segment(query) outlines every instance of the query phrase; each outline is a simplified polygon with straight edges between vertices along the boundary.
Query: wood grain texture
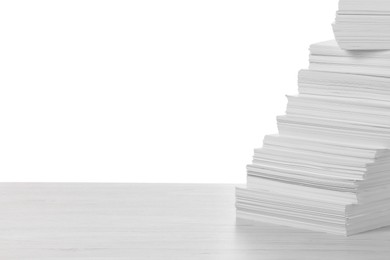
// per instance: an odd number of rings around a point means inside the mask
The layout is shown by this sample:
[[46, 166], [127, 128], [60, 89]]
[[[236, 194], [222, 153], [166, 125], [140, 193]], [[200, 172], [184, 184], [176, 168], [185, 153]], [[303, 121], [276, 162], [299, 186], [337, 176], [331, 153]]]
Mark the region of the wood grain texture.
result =
[[279, 259], [390, 259], [390, 228], [384, 228], [356, 235], [349, 238], [266, 224], [254, 223], [247, 221], [236, 221], [234, 203], [234, 185], [200, 184], [131, 184], [11, 183], [1, 183], [0, 188], [0, 259], [26, 259], [30, 260], [83, 259], [93, 260], [130, 259]]

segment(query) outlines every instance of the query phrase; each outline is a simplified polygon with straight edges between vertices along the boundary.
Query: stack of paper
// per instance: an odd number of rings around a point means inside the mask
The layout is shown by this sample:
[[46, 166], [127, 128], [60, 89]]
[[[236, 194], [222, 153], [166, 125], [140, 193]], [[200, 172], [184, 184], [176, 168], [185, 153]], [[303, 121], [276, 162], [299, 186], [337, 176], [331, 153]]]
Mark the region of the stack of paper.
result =
[[390, 50], [372, 51], [348, 51], [340, 49], [340, 48], [334, 40], [333, 40], [315, 44], [310, 47], [310, 69], [324, 71], [346, 73], [374, 76], [390, 77]]
[[342, 49], [351, 50], [362, 50], [385, 49], [390, 49], [390, 1], [386, 0], [339, 0], [339, 10], [337, 13], [335, 23], [333, 24], [333, 28], [336, 39]]
[[255, 149], [252, 164], [248, 165], [247, 187], [237, 187], [236, 194], [237, 217], [338, 234], [349, 235], [388, 225], [390, 224], [390, 57], [390, 51], [361, 51], [352, 53], [339, 48], [334, 40], [311, 45], [310, 50], [310, 68], [299, 72], [299, 95], [287, 96], [288, 100], [286, 114], [277, 118], [279, 134], [265, 136], [263, 148]]

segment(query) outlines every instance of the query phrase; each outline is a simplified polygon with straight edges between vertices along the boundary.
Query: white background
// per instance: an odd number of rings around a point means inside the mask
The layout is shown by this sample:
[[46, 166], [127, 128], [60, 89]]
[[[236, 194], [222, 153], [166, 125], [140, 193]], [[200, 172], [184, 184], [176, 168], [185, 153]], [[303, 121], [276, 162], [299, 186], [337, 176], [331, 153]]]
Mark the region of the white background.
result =
[[177, 182], [245, 182], [245, 165], [251, 161], [253, 148], [261, 146], [263, 135], [277, 131], [275, 116], [284, 113], [286, 103], [285, 94], [296, 94], [297, 71], [308, 66], [308, 47], [312, 43], [333, 38], [331, 27], [337, 8], [337, 0], [311, 0], [245, 1], [187, 0], [89, 1], [39, 1], [1, 1], [0, 6], [0, 181]]

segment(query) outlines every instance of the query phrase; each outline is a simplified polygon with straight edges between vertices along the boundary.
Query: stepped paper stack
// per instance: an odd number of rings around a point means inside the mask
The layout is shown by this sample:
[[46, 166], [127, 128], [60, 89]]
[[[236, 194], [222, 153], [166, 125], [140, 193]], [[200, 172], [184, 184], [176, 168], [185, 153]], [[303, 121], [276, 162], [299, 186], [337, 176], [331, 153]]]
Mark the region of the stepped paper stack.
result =
[[390, 49], [390, 1], [386, 0], [340, 0], [339, 5], [339, 10], [336, 15], [336, 19], [333, 25], [334, 33], [337, 41], [342, 49], [353, 50]]
[[279, 134], [265, 136], [262, 148], [255, 149], [252, 164], [248, 165], [247, 187], [237, 187], [236, 196], [237, 217], [242, 218], [337, 234], [349, 235], [385, 226], [390, 224], [390, 55], [390, 51], [363, 51], [353, 52], [342, 50], [334, 40], [311, 45], [310, 50], [310, 65], [308, 70], [299, 71], [299, 94], [288, 96], [288, 103], [285, 115], [277, 117]]

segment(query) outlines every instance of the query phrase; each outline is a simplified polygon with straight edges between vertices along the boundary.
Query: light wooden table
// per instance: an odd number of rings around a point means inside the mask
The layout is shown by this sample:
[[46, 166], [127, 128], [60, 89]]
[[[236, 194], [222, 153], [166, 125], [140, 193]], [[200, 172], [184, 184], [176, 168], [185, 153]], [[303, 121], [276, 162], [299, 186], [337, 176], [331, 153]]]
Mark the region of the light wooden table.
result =
[[23, 259], [29, 260], [86, 259], [93, 260], [132, 259], [241, 259], [295, 259], [299, 260], [308, 259], [390, 259], [390, 228], [384, 228], [354, 236], [348, 238], [266, 224], [255, 224], [245, 221], [236, 221], [234, 205], [234, 185], [160, 184], [55, 184], [1, 183], [0, 188], [0, 260]]

